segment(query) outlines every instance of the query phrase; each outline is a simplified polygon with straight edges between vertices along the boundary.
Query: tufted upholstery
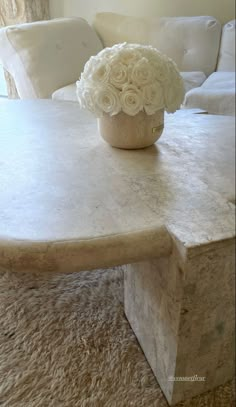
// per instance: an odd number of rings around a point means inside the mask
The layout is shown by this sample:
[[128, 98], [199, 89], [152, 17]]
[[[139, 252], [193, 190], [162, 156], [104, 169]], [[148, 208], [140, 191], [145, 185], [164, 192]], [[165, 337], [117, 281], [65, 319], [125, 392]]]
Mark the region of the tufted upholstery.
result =
[[99, 52], [102, 48], [101, 42], [91, 26], [84, 20], [80, 18], [65, 18], [6, 27], [0, 30], [0, 58], [5, 69], [9, 71], [14, 78], [19, 96], [23, 99], [28, 98], [50, 98], [53, 92], [57, 89], [76, 81], [84, 66], [89, 57]]
[[96, 15], [93, 25], [105, 46], [110, 46], [116, 43], [123, 42], [132, 42], [152, 45], [173, 59], [177, 64], [180, 71], [197, 71], [204, 72], [207, 76], [215, 70], [221, 34], [221, 25], [215, 18], [206, 16], [192, 17], [142, 18], [125, 16], [113, 13], [104, 12]]

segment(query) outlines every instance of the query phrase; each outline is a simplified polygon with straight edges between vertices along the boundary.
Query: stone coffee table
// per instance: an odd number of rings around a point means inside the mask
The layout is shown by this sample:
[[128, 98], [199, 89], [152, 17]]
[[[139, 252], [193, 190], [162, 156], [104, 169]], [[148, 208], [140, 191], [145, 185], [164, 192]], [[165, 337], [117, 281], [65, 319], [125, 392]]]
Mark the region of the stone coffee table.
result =
[[125, 312], [152, 369], [169, 403], [174, 404], [224, 383], [234, 376], [234, 233], [234, 121], [233, 117], [204, 115], [185, 110], [166, 116], [164, 133], [157, 144], [144, 150], [130, 151], [115, 149], [106, 144], [98, 134], [96, 121], [89, 113], [81, 111], [76, 103], [37, 100], [33, 101], [8, 101], [0, 103], [0, 268], [12, 271], [71, 272], [125, 264]]

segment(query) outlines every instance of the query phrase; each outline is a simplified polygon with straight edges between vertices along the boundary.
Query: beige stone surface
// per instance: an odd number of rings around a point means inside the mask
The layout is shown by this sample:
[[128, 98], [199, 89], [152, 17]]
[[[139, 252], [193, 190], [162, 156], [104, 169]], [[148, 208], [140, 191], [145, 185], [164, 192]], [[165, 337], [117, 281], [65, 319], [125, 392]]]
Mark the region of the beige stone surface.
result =
[[[232, 378], [234, 370], [234, 261], [235, 231], [235, 174], [234, 136], [235, 124], [233, 117], [205, 115], [183, 110], [173, 115], [166, 115], [163, 135], [154, 146], [141, 150], [122, 150], [110, 147], [99, 135], [96, 120], [88, 113], [81, 111], [77, 103], [36, 100], [32, 101], [9, 101], [0, 103], [0, 269], [12, 271], [54, 271], [69, 272], [130, 263], [125, 274], [125, 312], [169, 403], [174, 404], [222, 384]], [[170, 381], [170, 376], [185, 377], [194, 376], [205, 377], [205, 381]]]
[[165, 127], [162, 137], [154, 146], [143, 150], [131, 151], [114, 149], [105, 143], [98, 133], [96, 120], [89, 114], [80, 110], [77, 103], [38, 101], [8, 101], [1, 103], [0, 112], [0, 266], [13, 269], [29, 268], [57, 270], [61, 271], [90, 269], [134, 262], [170, 254], [172, 235], [187, 247], [197, 247], [210, 241], [231, 238], [234, 234], [234, 208], [231, 203], [234, 193], [234, 119], [229, 117], [201, 115], [185, 111], [166, 116]]
[[[163, 257], [156, 260], [129, 265], [124, 275], [125, 281], [125, 309], [126, 315], [152, 369], [168, 401], [172, 405], [212, 389], [226, 382], [234, 377], [235, 369], [235, 239], [229, 239], [221, 242], [211, 243], [195, 254], [195, 249], [186, 249], [183, 257], [178, 243], [169, 257]], [[196, 375], [199, 379], [191, 380]]]

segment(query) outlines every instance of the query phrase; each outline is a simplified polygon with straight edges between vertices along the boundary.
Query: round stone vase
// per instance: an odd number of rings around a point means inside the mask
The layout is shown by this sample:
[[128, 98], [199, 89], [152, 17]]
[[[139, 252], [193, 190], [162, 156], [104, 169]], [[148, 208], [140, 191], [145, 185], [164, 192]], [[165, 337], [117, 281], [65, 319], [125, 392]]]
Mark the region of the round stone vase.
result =
[[133, 117], [121, 112], [116, 115], [112, 116], [104, 113], [103, 117], [98, 119], [98, 127], [100, 134], [107, 143], [114, 147], [124, 149], [138, 149], [147, 147], [155, 143], [160, 137], [164, 128], [164, 108], [152, 115], [148, 115], [142, 111]]

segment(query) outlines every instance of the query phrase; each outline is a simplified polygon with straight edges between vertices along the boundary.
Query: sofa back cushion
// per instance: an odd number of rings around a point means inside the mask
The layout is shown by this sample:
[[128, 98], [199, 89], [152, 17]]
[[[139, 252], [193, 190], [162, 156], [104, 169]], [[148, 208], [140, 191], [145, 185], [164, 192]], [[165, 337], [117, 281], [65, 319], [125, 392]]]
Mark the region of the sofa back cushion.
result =
[[217, 70], [218, 71], [235, 71], [235, 32], [236, 20], [233, 20], [225, 24], [223, 28], [221, 41], [219, 55]]
[[221, 32], [221, 25], [215, 18], [206, 16], [192, 17], [173, 17], [151, 18], [142, 18], [125, 16], [113, 13], [104, 13], [96, 14], [93, 25], [105, 46], [110, 46], [116, 43], [129, 42], [152, 45], [173, 59], [177, 64], [180, 71], [203, 71], [207, 76], [215, 70], [217, 62]]
[[9, 71], [15, 81], [20, 98], [50, 98], [52, 94], [55, 90], [73, 82], [77, 80], [87, 60], [102, 49], [102, 44], [96, 33], [86, 21], [80, 18], [65, 18], [31, 23], [5, 27], [0, 30], [0, 58], [5, 69]]

